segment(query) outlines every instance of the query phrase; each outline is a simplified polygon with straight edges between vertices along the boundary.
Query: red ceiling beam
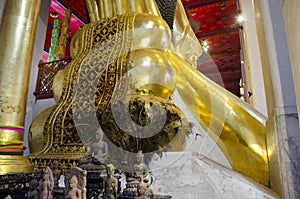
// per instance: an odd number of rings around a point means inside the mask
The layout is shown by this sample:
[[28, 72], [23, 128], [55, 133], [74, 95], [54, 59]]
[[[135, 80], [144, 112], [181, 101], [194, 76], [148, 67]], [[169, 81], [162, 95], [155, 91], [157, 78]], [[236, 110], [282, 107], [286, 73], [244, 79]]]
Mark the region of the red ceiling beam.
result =
[[201, 69], [201, 65], [199, 68], [198, 66], [198, 70], [202, 72], [203, 73], [208, 74], [223, 73], [235, 71], [239, 71], [240, 73], [241, 67], [236, 65], [232, 65], [232, 67], [224, 68], [217, 67], [219, 68], [217, 69], [211, 70], [207, 69], [209, 70], [205, 69]]
[[88, 15], [86, 7], [86, 0], [55, 0], [58, 2], [66, 8], [67, 8], [71, 9], [72, 13], [81, 20], [85, 23], [88, 23]]
[[213, 79], [219, 81], [227, 82], [231, 82], [236, 80], [236, 82], [238, 78], [238, 81], [241, 77], [240, 71], [229, 71], [231, 72], [216, 73], [204, 74], [211, 79]]
[[212, 32], [205, 33], [201, 34], [200, 33], [196, 33], [197, 38], [206, 37], [208, 36], [220, 34], [230, 32], [236, 31], [240, 28], [239, 25], [234, 26], [236, 27], [230, 28], [225, 29]]
[[215, 54], [210, 54], [210, 57], [213, 59], [218, 59], [224, 57], [238, 55], [240, 54], [240, 49], [238, 49], [228, 52], [221, 53]]
[[189, 3], [187, 3], [191, 1], [187, 0], [182, 0], [183, 3], [186, 8], [190, 8], [197, 7], [205, 5], [214, 3], [219, 2], [221, 1], [219, 0], [204, 0], [196, 2]]

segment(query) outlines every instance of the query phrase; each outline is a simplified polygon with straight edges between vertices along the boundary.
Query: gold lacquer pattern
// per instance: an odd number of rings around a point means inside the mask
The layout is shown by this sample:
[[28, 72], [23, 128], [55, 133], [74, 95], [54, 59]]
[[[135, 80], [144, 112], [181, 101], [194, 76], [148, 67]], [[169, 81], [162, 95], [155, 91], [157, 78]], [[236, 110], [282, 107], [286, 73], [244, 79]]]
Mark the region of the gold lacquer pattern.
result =
[[[27, 172], [29, 173], [12, 174], [0, 175], [0, 189], [1, 191], [8, 190], [15, 190], [28, 189], [33, 187], [30, 187], [30, 181], [35, 179], [39, 179], [41, 176], [41, 174], [40, 173], [32, 172]], [[0, 195], [3, 196], [3, 194]]]
[[[47, 164], [43, 162], [51, 161], [55, 159], [62, 159], [77, 160], [87, 152], [77, 132], [76, 125], [81, 125], [77, 122], [85, 122], [80, 119], [80, 114], [84, 120], [89, 118], [89, 114], [95, 110], [95, 106], [89, 107], [95, 103], [98, 110], [108, 104], [115, 84], [123, 73], [127, 70], [123, 67], [128, 55], [126, 53], [131, 42], [127, 38], [131, 37], [130, 33], [126, 38], [122, 33], [127, 32], [132, 29], [134, 14], [113, 17], [87, 25], [81, 30], [78, 36], [78, 44], [77, 55], [66, 68], [66, 74], [64, 78], [63, 89], [60, 100], [46, 121], [44, 131], [44, 145], [42, 150], [36, 154], [33, 154], [30, 158], [34, 165], [36, 171]], [[113, 53], [117, 59], [110, 63], [106, 58]], [[103, 51], [97, 51], [97, 48], [101, 47], [101, 43], [105, 43]], [[76, 117], [77, 123], [74, 119], [73, 112], [79, 113]], [[112, 37], [120, 37], [117, 41], [111, 40]], [[78, 103], [72, 104], [75, 96]], [[98, 85], [97, 90], [90, 89]], [[95, 92], [98, 97], [94, 100]], [[119, 50], [123, 47], [123, 51]]]
[[[73, 103], [74, 119], [78, 126], [79, 133], [86, 144], [91, 144], [93, 137], [88, 132], [94, 132], [99, 125], [98, 119], [94, 115], [100, 116], [105, 109], [110, 109], [110, 104], [114, 89], [117, 83], [123, 74], [127, 72], [127, 61], [132, 38], [132, 23], [134, 15], [128, 16], [132, 20], [131, 22], [127, 21], [125, 28], [121, 33], [119, 29], [120, 22], [124, 22], [123, 17], [119, 22], [115, 21], [109, 23], [109, 30], [115, 30], [116, 34], [111, 37], [103, 34], [104, 30], [102, 26], [94, 29], [95, 35], [104, 36], [95, 39], [100, 43], [95, 43], [95, 47], [87, 56], [82, 64], [78, 78], [79, 80], [75, 86], [75, 98]], [[117, 17], [112, 20], [120, 20]]]
[[41, 155], [37, 158], [38, 157], [31, 157], [28, 159], [32, 162], [33, 166], [33, 169], [35, 172], [42, 173], [47, 166], [51, 168], [54, 168], [54, 164], [57, 163], [59, 166], [60, 171], [61, 169], [62, 174], [64, 174], [66, 170], [77, 166], [78, 162], [75, 158], [79, 159], [81, 156], [81, 154], [73, 154], [74, 159], [67, 159], [62, 155], [61, 157], [55, 158], [54, 157], [50, 158], [49, 159], [49, 155]]

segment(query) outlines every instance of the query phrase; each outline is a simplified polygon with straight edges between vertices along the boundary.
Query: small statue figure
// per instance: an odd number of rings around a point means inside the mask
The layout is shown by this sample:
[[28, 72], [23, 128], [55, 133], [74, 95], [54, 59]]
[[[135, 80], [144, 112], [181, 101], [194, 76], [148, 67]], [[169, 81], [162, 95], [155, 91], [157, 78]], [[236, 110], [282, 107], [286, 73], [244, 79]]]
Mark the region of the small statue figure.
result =
[[91, 163], [96, 165], [100, 165], [105, 163], [105, 161], [104, 157], [107, 155], [108, 151], [107, 143], [103, 141], [103, 132], [101, 128], [98, 128], [95, 133], [95, 137], [96, 141], [91, 144], [90, 150], [88, 155], [83, 157], [79, 160], [79, 165], [89, 164]]
[[145, 184], [143, 179], [142, 177], [139, 183], [137, 188], [138, 190], [138, 196], [146, 196], [147, 186], [146, 182]]
[[150, 188], [150, 185], [152, 181], [151, 172], [150, 174], [150, 169], [144, 162], [144, 155], [141, 150], [139, 150], [136, 156], [136, 164], [133, 165], [133, 173], [129, 174], [126, 179], [126, 187], [123, 192], [122, 195], [127, 196], [135, 196], [135, 198], [148, 198], [154, 194]]
[[60, 177], [61, 173], [61, 170], [59, 168], [59, 163], [56, 159], [53, 164], [53, 175], [54, 185], [54, 189], [58, 189], [59, 188], [58, 185], [58, 181]]
[[30, 199], [38, 199], [39, 197], [38, 185], [39, 185], [38, 181], [36, 179], [32, 179], [34, 180], [31, 180], [29, 184], [30, 186], [30, 190], [25, 194], [25, 198]]
[[148, 166], [144, 163], [144, 155], [140, 149], [137, 154], [137, 164], [134, 165], [135, 177], [142, 178], [143, 178], [144, 174], [148, 173], [149, 169], [150, 170]]
[[53, 176], [52, 171], [49, 167], [45, 167], [47, 168], [44, 170], [43, 176], [39, 183], [40, 194], [40, 198], [43, 199], [51, 199], [53, 198], [52, 194], [54, 186]]
[[150, 187], [150, 184], [147, 178], [141, 178], [140, 177], [139, 182], [137, 186], [137, 196], [134, 197], [134, 199], [149, 199], [153, 196], [153, 192]]
[[105, 180], [105, 186], [104, 199], [116, 199], [117, 197], [118, 184], [118, 180], [113, 176], [114, 172], [114, 166], [112, 164], [108, 164], [110, 165], [107, 165], [107, 178]]
[[71, 179], [70, 180], [70, 188], [71, 188], [69, 192], [68, 193], [66, 198], [69, 199], [81, 199], [82, 197], [82, 193], [80, 189], [78, 187], [78, 180], [76, 176], [77, 175], [73, 175]]
[[154, 195], [152, 189], [151, 190], [150, 186], [152, 182], [148, 182], [150, 181], [146, 178], [144, 178], [144, 182], [146, 185], [145, 195], [148, 196], [153, 196]]
[[81, 168], [79, 167], [74, 167], [65, 171], [65, 176], [64, 174], [65, 180], [66, 189], [67, 197], [65, 198], [74, 199], [86, 199], [86, 180], [87, 172]]
[[96, 141], [92, 143], [90, 151], [90, 153], [92, 153], [94, 158], [96, 159], [95, 163], [103, 163], [105, 162], [104, 158], [107, 154], [108, 150], [107, 149], [107, 143], [103, 141], [103, 132], [101, 128], [98, 128], [95, 134]]

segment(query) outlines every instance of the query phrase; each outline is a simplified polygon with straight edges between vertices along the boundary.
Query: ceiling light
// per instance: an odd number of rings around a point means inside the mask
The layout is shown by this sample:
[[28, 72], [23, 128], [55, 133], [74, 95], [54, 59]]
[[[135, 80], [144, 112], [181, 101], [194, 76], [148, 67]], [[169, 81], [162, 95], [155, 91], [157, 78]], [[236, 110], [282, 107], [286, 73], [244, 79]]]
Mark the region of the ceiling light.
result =
[[240, 23], [244, 21], [246, 19], [241, 15], [240, 14], [237, 18], [238, 22]]
[[208, 44], [207, 40], [203, 40], [203, 43], [202, 44], [204, 52], [207, 52], [209, 47]]

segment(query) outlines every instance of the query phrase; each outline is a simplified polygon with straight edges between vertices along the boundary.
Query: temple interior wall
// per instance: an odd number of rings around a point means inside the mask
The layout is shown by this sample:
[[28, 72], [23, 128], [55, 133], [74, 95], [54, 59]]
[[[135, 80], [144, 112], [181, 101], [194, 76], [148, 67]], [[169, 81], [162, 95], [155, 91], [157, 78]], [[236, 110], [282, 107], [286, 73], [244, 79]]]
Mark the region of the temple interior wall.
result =
[[286, 33], [287, 36], [288, 46], [290, 57], [293, 73], [293, 77], [295, 88], [297, 105], [298, 109], [298, 116], [300, 112], [300, 58], [299, 51], [300, 41], [299, 37], [300, 33], [300, 17], [299, 13], [300, 1], [286, 0], [281, 0], [282, 11], [283, 15]]

